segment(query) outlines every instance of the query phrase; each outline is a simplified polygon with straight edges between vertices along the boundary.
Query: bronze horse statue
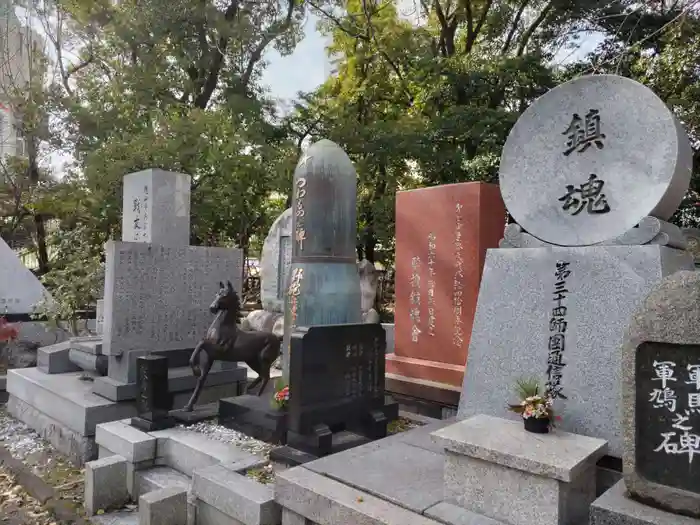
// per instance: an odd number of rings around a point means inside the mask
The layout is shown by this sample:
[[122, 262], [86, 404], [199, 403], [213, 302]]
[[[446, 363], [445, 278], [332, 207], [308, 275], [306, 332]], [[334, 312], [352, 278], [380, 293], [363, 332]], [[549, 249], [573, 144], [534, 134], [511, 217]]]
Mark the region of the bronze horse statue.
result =
[[262, 382], [257, 395], [261, 395], [269, 381], [271, 366], [279, 356], [281, 344], [280, 339], [272, 333], [241, 330], [238, 325], [241, 308], [240, 300], [231, 283], [227, 281], [226, 287], [220, 282], [220, 289], [209, 308], [216, 316], [206, 333], [205, 338], [198, 343], [191, 356], [189, 363], [194, 374], [198, 379], [195, 389], [184, 410], [191, 412], [200, 394], [212, 365], [215, 360], [230, 362], [244, 362], [259, 375], [246, 391], [249, 391]]

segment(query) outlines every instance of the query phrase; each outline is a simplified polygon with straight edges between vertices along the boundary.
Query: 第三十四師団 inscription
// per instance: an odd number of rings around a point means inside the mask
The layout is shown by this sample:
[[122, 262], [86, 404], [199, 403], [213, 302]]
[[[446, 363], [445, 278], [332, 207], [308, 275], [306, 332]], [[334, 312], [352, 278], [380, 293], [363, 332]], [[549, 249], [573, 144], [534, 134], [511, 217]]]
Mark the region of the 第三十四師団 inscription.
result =
[[636, 396], [637, 468], [645, 478], [657, 483], [690, 491], [700, 494], [700, 436], [698, 426], [700, 418], [700, 345], [677, 345], [647, 342], [639, 346], [636, 362], [637, 388]]
[[573, 185], [566, 185], [566, 194], [557, 200], [563, 202], [562, 209], [569, 212], [572, 216], [576, 216], [585, 209], [590, 214], [602, 214], [610, 212], [610, 208], [603, 191], [604, 181], [598, 179], [595, 174], [591, 174], [588, 181], [577, 188]]
[[568, 156], [575, 151], [583, 153], [594, 144], [598, 149], [603, 149], [605, 136], [601, 131], [601, 122], [599, 110], [592, 109], [582, 118], [576, 113], [574, 113], [570, 122], [569, 126], [562, 134], [567, 137], [565, 148], [563, 155]]
[[563, 394], [561, 382], [564, 368], [566, 364], [563, 360], [564, 356], [567, 324], [566, 318], [567, 308], [562, 303], [569, 292], [566, 288], [566, 279], [572, 274], [568, 268], [571, 263], [559, 261], [556, 265], [554, 293], [553, 291], [555, 305], [551, 312], [549, 323], [548, 353], [546, 390], [548, 395], [554, 399], [560, 398], [567, 399]]

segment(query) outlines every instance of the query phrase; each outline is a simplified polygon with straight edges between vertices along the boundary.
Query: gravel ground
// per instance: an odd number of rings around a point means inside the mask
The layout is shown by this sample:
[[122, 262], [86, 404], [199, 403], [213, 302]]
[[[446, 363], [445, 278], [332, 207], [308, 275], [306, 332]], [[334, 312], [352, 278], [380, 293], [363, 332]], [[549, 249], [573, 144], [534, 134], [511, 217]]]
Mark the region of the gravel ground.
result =
[[29, 524], [34, 525], [58, 525], [51, 514], [45, 510], [43, 506], [24, 491], [21, 486], [16, 483], [14, 477], [0, 466], [0, 523], [11, 525]]

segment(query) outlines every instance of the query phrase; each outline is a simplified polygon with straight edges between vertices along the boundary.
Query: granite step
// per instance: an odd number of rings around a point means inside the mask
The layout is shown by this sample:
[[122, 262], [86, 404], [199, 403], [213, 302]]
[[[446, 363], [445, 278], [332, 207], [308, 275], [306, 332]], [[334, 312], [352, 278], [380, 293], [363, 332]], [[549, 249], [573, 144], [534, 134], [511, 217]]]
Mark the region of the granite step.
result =
[[191, 478], [172, 468], [163, 466], [159, 466], [135, 472], [135, 492], [139, 497], [147, 493], [162, 489], [168, 487], [173, 487], [182, 488], [188, 491], [191, 484]]

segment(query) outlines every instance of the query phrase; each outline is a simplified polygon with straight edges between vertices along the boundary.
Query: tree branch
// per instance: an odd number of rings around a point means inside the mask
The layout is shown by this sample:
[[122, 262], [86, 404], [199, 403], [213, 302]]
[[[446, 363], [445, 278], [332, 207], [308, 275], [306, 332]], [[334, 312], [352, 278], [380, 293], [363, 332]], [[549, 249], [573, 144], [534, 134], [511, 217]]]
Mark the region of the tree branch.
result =
[[518, 9], [514, 19], [513, 20], [507, 36], [501, 51], [502, 56], [506, 54], [512, 43], [515, 34], [520, 23], [520, 21], [527, 6], [531, 0], [523, 0]]
[[550, 12], [554, 6], [554, 0], [551, 0], [542, 10], [539, 15], [527, 29], [523, 34], [520, 41], [516, 54], [519, 57], [523, 55], [526, 47], [535, 32], [545, 21]]

